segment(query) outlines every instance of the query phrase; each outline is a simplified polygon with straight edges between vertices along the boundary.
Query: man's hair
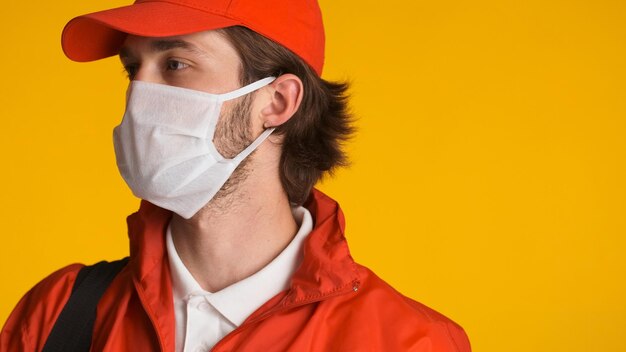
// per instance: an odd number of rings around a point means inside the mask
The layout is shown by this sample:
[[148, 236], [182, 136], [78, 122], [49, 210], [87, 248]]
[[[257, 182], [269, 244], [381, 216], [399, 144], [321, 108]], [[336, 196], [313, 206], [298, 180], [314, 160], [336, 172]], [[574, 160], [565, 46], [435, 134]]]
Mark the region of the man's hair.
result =
[[244, 27], [236, 26], [220, 30], [231, 42], [239, 54], [242, 61], [241, 84], [245, 85], [266, 77], [290, 73], [299, 77], [303, 84], [303, 99], [296, 113], [285, 123], [277, 128], [274, 133], [284, 136], [279, 170], [282, 184], [290, 202], [299, 205], [306, 200], [312, 188], [325, 172], [331, 173], [337, 166], [346, 166], [348, 162], [346, 155], [341, 146], [353, 134], [352, 118], [348, 111], [348, 84], [344, 82], [330, 82], [320, 78], [310, 66], [288, 49]]

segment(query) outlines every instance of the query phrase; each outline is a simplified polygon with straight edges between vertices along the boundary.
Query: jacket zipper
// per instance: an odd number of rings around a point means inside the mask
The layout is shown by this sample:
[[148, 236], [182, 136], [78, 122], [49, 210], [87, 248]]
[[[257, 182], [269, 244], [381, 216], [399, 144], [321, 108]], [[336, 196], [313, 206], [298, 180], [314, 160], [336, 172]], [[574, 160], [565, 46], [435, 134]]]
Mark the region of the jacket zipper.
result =
[[160, 332], [160, 330], [157, 325], [155, 319], [156, 319], [153, 313], [151, 308], [150, 308], [142, 289], [137, 281], [133, 277], [133, 282], [141, 303], [148, 316], [154, 330], [157, 336], [157, 340], [158, 340], [161, 352], [165, 352], [164, 342], [163, 341], [163, 337]]

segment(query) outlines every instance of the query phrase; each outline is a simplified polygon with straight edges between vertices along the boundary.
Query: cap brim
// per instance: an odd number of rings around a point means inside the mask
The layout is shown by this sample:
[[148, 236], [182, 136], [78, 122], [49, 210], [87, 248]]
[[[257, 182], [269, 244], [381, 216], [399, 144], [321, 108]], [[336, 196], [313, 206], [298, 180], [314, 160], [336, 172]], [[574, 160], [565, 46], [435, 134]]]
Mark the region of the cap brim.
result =
[[145, 2], [89, 14], [74, 18], [65, 26], [62, 36], [62, 48], [67, 57], [75, 61], [83, 62], [96, 60], [118, 54], [127, 34], [150, 37], [163, 37], [188, 34], [206, 30], [211, 30], [233, 26], [242, 24], [237, 20], [187, 7], [165, 2]]

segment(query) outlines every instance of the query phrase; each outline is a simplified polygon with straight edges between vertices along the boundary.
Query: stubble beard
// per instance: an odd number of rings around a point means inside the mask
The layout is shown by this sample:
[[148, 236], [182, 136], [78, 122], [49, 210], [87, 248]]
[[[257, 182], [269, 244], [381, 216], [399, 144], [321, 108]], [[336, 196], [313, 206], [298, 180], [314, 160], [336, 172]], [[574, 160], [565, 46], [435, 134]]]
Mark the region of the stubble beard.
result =
[[[232, 159], [247, 147], [254, 141], [250, 128], [250, 114], [253, 97], [253, 93], [240, 98], [242, 99], [236, 102], [228, 109], [223, 109], [216, 128], [214, 138], [214, 143], [218, 152], [226, 158]], [[227, 212], [235, 206], [238, 200], [242, 200], [247, 197], [242, 191], [241, 185], [248, 177], [251, 171], [250, 162], [254, 155], [254, 151], [241, 162], [225, 183], [210, 201], [202, 208], [203, 212], [207, 210], [219, 211], [221, 213]]]

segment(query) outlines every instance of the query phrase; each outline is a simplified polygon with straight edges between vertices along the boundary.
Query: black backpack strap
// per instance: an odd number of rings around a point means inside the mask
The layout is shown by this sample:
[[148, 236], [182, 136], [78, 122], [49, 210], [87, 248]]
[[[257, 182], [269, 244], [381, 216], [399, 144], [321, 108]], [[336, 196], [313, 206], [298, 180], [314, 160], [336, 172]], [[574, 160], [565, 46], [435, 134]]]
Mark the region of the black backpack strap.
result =
[[128, 257], [121, 260], [110, 262], [103, 261], [93, 265], [83, 267], [78, 274], [69, 299], [60, 314], [41, 352], [88, 352], [91, 346], [93, 328], [96, 317], [97, 304], [113, 279], [128, 262]]

